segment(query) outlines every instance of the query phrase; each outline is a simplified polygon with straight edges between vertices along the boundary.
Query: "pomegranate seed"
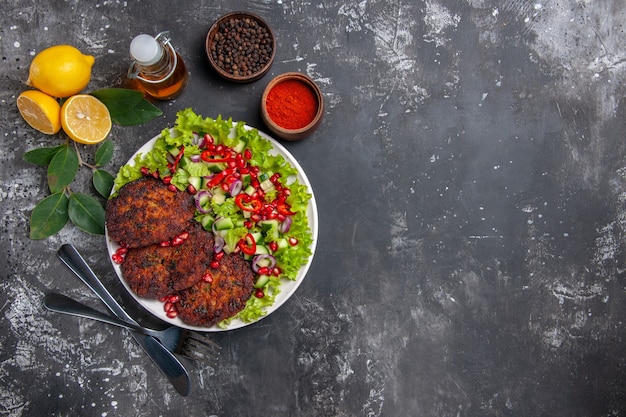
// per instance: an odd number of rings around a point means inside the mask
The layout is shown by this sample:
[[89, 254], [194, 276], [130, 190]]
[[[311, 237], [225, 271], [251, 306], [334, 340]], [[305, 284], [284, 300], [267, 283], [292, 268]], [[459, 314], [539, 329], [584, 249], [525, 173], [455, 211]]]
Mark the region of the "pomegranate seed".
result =
[[167, 176], [162, 179], [163, 183], [167, 184], [168, 186], [171, 183], [172, 179], [172, 177], [171, 176]]
[[264, 297], [264, 293], [262, 289], [257, 289], [255, 292], [255, 297], [259, 298], [263, 298]]
[[258, 274], [263, 275], [268, 275], [270, 273], [270, 269], [267, 267], [262, 267], [258, 269]]
[[124, 259], [124, 257], [123, 256], [116, 253], [114, 254], [113, 254], [111, 258], [112, 258], [113, 262], [117, 263], [115, 264], [119, 264], [123, 263]]
[[219, 268], [220, 264], [219, 261], [215, 260], [211, 262], [210, 265], [211, 268], [215, 269]]
[[159, 177], [159, 175], [158, 171], [155, 171], [151, 173], [151, 176], [156, 179], [160, 178]]
[[140, 170], [142, 174], [142, 175], [147, 176], [151, 175], [150, 174], [150, 172], [148, 168], [146, 167], [142, 167]]
[[276, 242], [270, 242], [268, 246], [269, 246], [270, 250], [272, 250], [272, 252], [275, 252], [278, 248], [278, 243]]
[[277, 276], [276, 277], [280, 276], [282, 272], [280, 268], [278, 267], [274, 267], [271, 272], [273, 276]]
[[208, 271], [202, 276], [202, 280], [208, 283], [212, 283], [213, 282], [213, 278], [211, 273]]
[[195, 195], [197, 192], [196, 188], [191, 184], [189, 184], [187, 188], [187, 190], [190, 194]]
[[172, 319], [177, 317], [178, 314], [176, 310], [169, 310], [171, 311], [167, 311], [166, 314], [167, 317]]
[[204, 135], [204, 139], [207, 144], [213, 144], [214, 142], [214, 141], [213, 137], [209, 134], [208, 133]]
[[171, 242], [169, 241], [163, 241], [159, 243], [159, 246], [162, 247], [167, 247], [171, 246]]
[[168, 186], [168, 190], [172, 192], [176, 192], [178, 191], [177, 187], [173, 184], [169, 184]]
[[244, 155], [245, 159], [250, 160], [252, 157], [252, 153], [249, 149], [245, 149], [244, 152], [243, 157]]
[[289, 244], [292, 246], [296, 246], [298, 244], [298, 240], [294, 237], [290, 237], [288, 240]]
[[124, 255], [128, 252], [128, 248], [126, 247], [121, 247], [116, 250], [116, 253], [123, 256]]
[[225, 256], [225, 252], [221, 251], [222, 252], [219, 252], [215, 254], [214, 253], [214, 258], [219, 261], [220, 260]]
[[186, 240], [179, 237], [174, 237], [176, 238], [172, 239], [171, 244], [173, 246], [178, 246], [182, 245], [185, 241]]
[[158, 299], [160, 303], [161, 302], [163, 303], [170, 298], [169, 297], [169, 296], [163, 296]]
[[250, 228], [254, 227], [254, 223], [253, 223], [249, 221], [245, 221], [244, 224], [244, 226], [248, 229], [252, 229]]
[[168, 299], [164, 304], [164, 311], [168, 312], [172, 310], [173, 309], [173, 305]]

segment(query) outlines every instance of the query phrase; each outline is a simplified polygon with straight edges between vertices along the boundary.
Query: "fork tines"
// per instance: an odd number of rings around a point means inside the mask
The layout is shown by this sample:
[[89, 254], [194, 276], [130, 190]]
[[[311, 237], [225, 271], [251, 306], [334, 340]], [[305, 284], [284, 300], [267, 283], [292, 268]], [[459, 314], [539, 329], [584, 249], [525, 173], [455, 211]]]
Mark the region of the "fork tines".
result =
[[212, 363], [219, 357], [221, 346], [215, 342], [209, 339], [207, 335], [200, 333], [186, 330], [181, 338], [181, 342], [178, 349], [181, 354], [197, 361], [208, 363]]

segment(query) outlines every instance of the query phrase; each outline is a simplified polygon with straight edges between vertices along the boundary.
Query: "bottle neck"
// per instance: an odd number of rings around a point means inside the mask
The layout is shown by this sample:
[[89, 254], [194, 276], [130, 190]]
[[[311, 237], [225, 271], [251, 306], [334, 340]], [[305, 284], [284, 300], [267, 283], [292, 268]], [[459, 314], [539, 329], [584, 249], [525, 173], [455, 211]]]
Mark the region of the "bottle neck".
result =
[[173, 75], [178, 64], [178, 56], [170, 42], [168, 37], [166, 35], [164, 41], [158, 39], [163, 35], [159, 34], [156, 38], [160, 45], [162, 50], [162, 54], [159, 60], [153, 64], [149, 65], [142, 65], [135, 61], [133, 61], [129, 69], [128, 74], [128, 78], [135, 78], [148, 83], [158, 83], [167, 79]]
[[160, 59], [156, 63], [146, 66], [135, 64], [138, 71], [138, 77], [153, 81], [162, 81], [171, 75], [176, 67], [177, 61], [176, 53], [168, 47], [163, 48], [163, 53]]

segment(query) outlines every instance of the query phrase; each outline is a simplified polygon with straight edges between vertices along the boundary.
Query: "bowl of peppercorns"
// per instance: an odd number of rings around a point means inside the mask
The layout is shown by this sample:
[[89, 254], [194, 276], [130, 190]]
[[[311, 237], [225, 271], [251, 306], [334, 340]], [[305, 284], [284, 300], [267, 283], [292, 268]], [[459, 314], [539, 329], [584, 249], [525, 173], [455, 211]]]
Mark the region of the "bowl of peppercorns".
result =
[[251, 82], [259, 79], [265, 75], [270, 68], [275, 56], [276, 44], [273, 31], [262, 18], [254, 14], [245, 12], [233, 12], [225, 15], [216, 20], [209, 29], [206, 39], [206, 51], [210, 65], [223, 78], [234, 82], [243, 83]]

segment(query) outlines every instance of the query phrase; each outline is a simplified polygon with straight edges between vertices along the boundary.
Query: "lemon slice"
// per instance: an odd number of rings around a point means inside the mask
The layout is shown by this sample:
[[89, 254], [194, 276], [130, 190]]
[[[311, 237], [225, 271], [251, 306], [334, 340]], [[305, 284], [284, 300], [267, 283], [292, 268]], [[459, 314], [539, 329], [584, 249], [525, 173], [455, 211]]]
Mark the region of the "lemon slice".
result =
[[96, 144], [103, 141], [108, 135], [111, 129], [112, 125], [111, 117], [107, 108], [103, 103], [93, 96], [86, 94], [79, 94], [70, 97], [63, 105], [61, 109], [61, 121], [63, 129], [70, 138], [78, 143], [87, 144]]
[[38, 90], [27, 90], [19, 95], [16, 101], [18, 109], [21, 115], [28, 124], [35, 129], [45, 134], [56, 134], [61, 128], [61, 106], [54, 98]]

